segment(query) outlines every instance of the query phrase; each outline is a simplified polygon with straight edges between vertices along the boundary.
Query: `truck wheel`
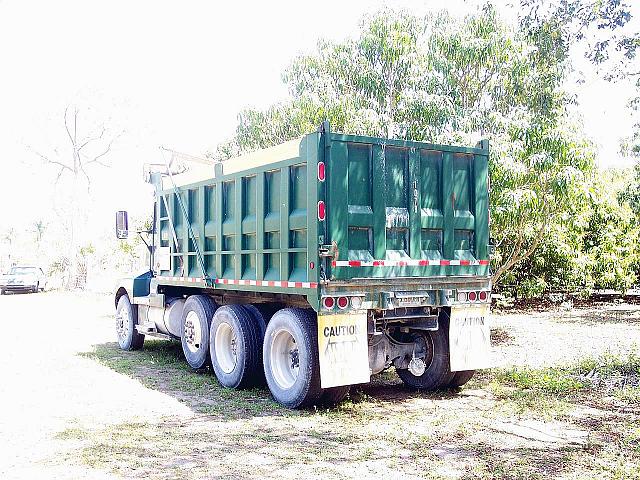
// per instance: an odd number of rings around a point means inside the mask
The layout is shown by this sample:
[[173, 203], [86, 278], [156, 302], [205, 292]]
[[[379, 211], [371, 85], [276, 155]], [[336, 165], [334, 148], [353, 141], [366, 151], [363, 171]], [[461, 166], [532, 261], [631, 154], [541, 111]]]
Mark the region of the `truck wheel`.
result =
[[328, 406], [332, 406], [342, 402], [349, 392], [351, 386], [350, 385], [346, 386], [332, 387], [324, 390], [320, 398], [319, 403]]
[[469, 370], [467, 371], [462, 371], [454, 372], [454, 376], [449, 385], [451, 388], [455, 388], [460, 387], [466, 384], [475, 374], [475, 370]]
[[186, 299], [183, 309], [181, 320], [181, 341], [184, 354], [188, 364], [195, 370], [201, 369], [210, 363], [209, 350], [209, 332], [212, 318], [217, 306], [213, 300], [207, 296], [203, 295], [192, 295]]
[[396, 369], [399, 376], [404, 383], [411, 388], [427, 390], [436, 390], [448, 386], [454, 377], [454, 373], [450, 371], [448, 336], [448, 322], [440, 322], [440, 328], [436, 331], [425, 331], [414, 334], [421, 335], [425, 342], [427, 351], [424, 360], [426, 367], [423, 373], [418, 376], [410, 372], [409, 369]]
[[308, 311], [297, 308], [285, 308], [275, 313], [267, 326], [263, 349], [263, 357], [265, 377], [269, 388], [275, 400], [286, 407], [295, 408], [312, 405], [318, 401], [322, 393], [320, 379], [316, 321]]
[[116, 309], [116, 329], [118, 337], [118, 342], [121, 349], [129, 351], [142, 348], [145, 336], [139, 333], [135, 328], [138, 324], [137, 307], [132, 306], [127, 295], [122, 295], [118, 301]]
[[210, 355], [214, 372], [219, 381], [223, 386], [231, 388], [242, 388], [255, 385], [260, 380], [262, 367], [261, 362], [262, 334], [260, 328], [247, 309], [239, 305], [229, 305], [218, 308], [213, 317], [210, 329]]

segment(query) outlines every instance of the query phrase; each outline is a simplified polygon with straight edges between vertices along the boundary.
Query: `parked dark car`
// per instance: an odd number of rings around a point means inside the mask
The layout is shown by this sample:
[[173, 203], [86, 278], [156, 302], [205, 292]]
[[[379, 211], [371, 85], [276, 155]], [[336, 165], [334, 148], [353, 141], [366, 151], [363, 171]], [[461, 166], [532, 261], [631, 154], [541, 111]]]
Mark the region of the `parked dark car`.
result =
[[4, 294], [7, 292], [31, 292], [36, 293], [39, 291], [43, 291], [46, 285], [46, 277], [41, 268], [32, 266], [13, 266], [7, 275], [1, 276], [0, 283], [0, 294]]

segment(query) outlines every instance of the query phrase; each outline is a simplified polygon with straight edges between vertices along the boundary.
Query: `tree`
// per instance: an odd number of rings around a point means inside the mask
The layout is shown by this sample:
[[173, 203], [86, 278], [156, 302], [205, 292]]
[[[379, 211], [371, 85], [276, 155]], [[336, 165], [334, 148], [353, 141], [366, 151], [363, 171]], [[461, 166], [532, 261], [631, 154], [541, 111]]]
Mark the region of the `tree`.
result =
[[637, 55], [640, 48], [640, 32], [631, 22], [633, 16], [631, 3], [620, 0], [521, 0], [522, 14], [520, 21], [522, 30], [535, 31], [550, 25], [557, 31], [559, 40], [564, 44], [579, 49], [605, 79], [613, 82], [633, 81], [637, 93], [629, 100], [629, 106], [635, 119], [632, 136], [623, 139], [622, 146], [623, 155], [640, 157], [640, 119], [637, 114], [640, 103], [640, 63]]
[[92, 170], [97, 166], [108, 167], [108, 157], [115, 141], [121, 136], [122, 132], [116, 133], [109, 132], [104, 123], [100, 124], [96, 127], [87, 129], [87, 132], [83, 133], [79, 124], [80, 108], [68, 106], [64, 109], [63, 122], [68, 142], [68, 151], [61, 155], [56, 148], [52, 154], [44, 154], [31, 148], [44, 164], [57, 168], [56, 184], [65, 176], [69, 176], [71, 183], [71, 192], [70, 205], [65, 214], [68, 220], [69, 230], [69, 247], [68, 254], [69, 273], [66, 283], [67, 288], [75, 288], [78, 266], [77, 262], [81, 213], [79, 196], [81, 187], [85, 184], [88, 192], [90, 191]]
[[574, 45], [582, 50], [584, 56], [597, 66], [604, 67], [601, 71], [605, 78], [612, 80], [632, 76], [640, 76], [640, 68], [635, 61], [637, 52], [640, 47], [640, 32], [629, 30], [629, 23], [632, 18], [632, 8], [630, 3], [620, 0], [521, 0], [522, 14], [520, 19], [523, 30], [537, 30], [551, 24], [559, 34], [559, 40], [566, 45]]
[[498, 243], [494, 279], [497, 283], [504, 273], [532, 254], [553, 225], [565, 218], [593, 164], [593, 155], [568, 115], [566, 107], [570, 100], [561, 88], [567, 71], [567, 46], [557, 42], [557, 31], [547, 25], [534, 31], [513, 31], [502, 22], [490, 3], [477, 13], [460, 20], [443, 13], [422, 18], [386, 10], [364, 19], [357, 39], [336, 43], [321, 41], [315, 54], [299, 56], [284, 73], [283, 79], [289, 88], [290, 99], [262, 111], [249, 109], [240, 113], [235, 136], [219, 148], [216, 155], [224, 159], [226, 155], [270, 146], [315, 130], [321, 121], [328, 119], [335, 130], [350, 133], [430, 141], [436, 143], [474, 143], [481, 137], [489, 138], [492, 146], [490, 160], [492, 183], [491, 201], [492, 235]]
[[525, 297], [536, 296], [546, 290], [579, 291], [588, 292], [593, 289], [612, 289], [623, 291], [631, 287], [638, 277], [640, 261], [640, 227], [626, 199], [618, 193], [624, 188], [629, 172], [625, 170], [602, 170], [597, 177], [593, 178], [582, 202], [575, 205], [572, 213], [564, 224], [554, 226], [551, 234], [543, 238], [536, 254], [522, 262], [505, 275], [507, 289]]
[[34, 231], [36, 235], [36, 244], [40, 244], [43, 235], [46, 229], [46, 224], [41, 220], [37, 220], [33, 225]]

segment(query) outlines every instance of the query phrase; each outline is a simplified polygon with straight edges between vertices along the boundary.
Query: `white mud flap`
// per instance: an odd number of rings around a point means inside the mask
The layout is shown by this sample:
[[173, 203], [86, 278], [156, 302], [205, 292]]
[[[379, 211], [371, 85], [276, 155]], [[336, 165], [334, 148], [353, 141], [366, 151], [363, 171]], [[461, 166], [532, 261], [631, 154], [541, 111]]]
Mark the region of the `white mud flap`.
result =
[[321, 387], [324, 388], [370, 382], [370, 375], [368, 353], [367, 328], [367, 313], [354, 314], [318, 315], [318, 340], [321, 383]]
[[449, 334], [450, 354], [450, 371], [460, 371], [490, 368], [490, 339], [489, 316], [489, 305], [475, 305], [473, 306], [452, 306], [451, 311]]

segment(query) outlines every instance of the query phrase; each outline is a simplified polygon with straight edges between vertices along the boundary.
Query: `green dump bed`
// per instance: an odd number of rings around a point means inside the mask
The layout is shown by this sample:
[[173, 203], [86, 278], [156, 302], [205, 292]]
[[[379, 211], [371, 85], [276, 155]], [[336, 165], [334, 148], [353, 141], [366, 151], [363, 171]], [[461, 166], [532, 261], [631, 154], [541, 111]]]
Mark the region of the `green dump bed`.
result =
[[427, 283], [437, 277], [441, 283], [448, 278], [488, 277], [488, 144], [483, 141], [477, 149], [337, 134], [326, 131], [310, 134], [290, 144], [288, 148], [275, 148], [212, 167], [210, 179], [178, 187], [181, 203], [174, 188], [159, 189], [156, 215], [159, 246], [170, 252], [170, 262], [160, 273], [157, 281], [220, 289], [232, 289], [305, 295], [315, 309], [323, 289], [385, 279], [413, 284]]

